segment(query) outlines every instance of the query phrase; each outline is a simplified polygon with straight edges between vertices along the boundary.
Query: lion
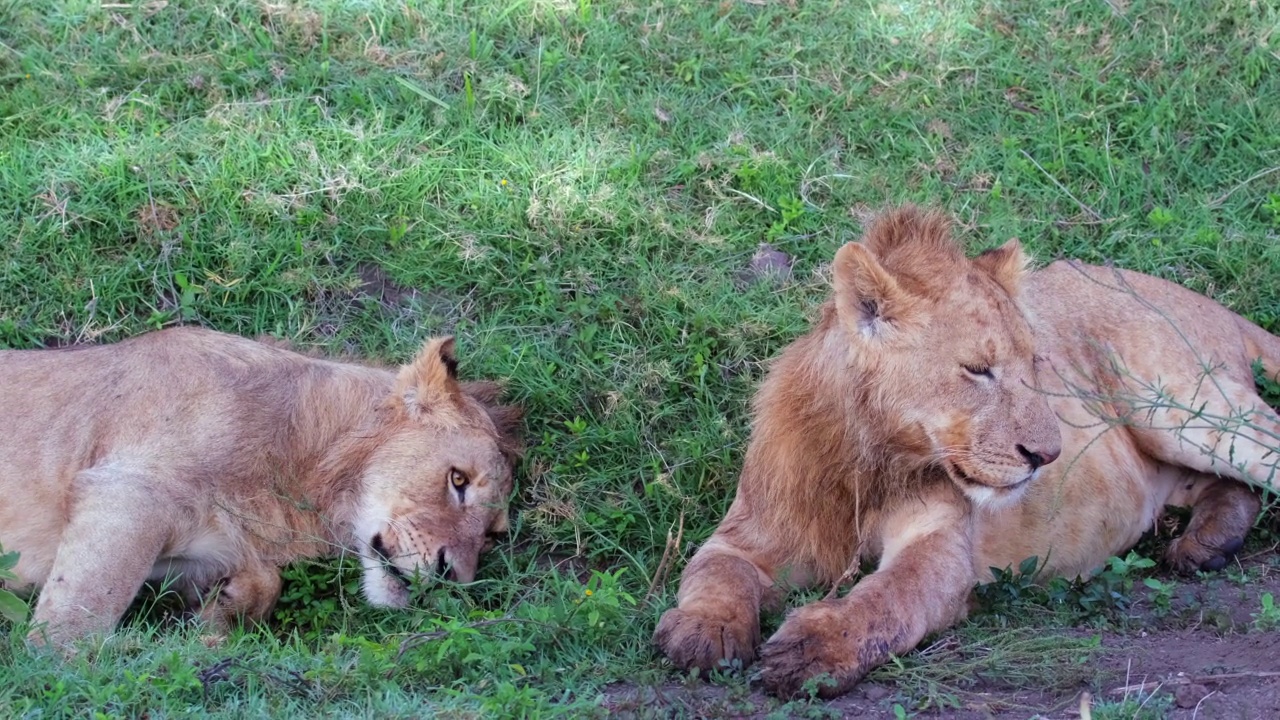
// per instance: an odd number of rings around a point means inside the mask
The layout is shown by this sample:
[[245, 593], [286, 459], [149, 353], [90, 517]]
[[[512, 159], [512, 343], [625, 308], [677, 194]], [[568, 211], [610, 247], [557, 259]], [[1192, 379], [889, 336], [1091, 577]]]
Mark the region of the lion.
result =
[[[1269, 377], [1280, 375], [1280, 340], [1223, 307], [1178, 285], [1142, 274], [1063, 261], [1033, 272], [1016, 238], [968, 260], [942, 214], [906, 207], [884, 213], [868, 226], [863, 242], [845, 244], [833, 259], [833, 292], [814, 327], [775, 359], [753, 400], [754, 421], [735, 498], [722, 522], [686, 565], [674, 607], [660, 618], [653, 642], [677, 667], [708, 669], [756, 660], [762, 606], [779, 604], [785, 586], [832, 585], [826, 599], [794, 609], [759, 651], [759, 676], [768, 691], [791, 697], [815, 677], [823, 698], [847, 692], [871, 669], [965, 617], [971, 590], [990, 567], [1005, 568], [1037, 556], [1047, 576], [1086, 577], [1113, 555], [1131, 548], [1169, 505], [1191, 508], [1189, 525], [1167, 550], [1166, 560], [1178, 570], [1219, 569], [1239, 550], [1261, 507], [1257, 486], [1275, 490], [1280, 419], [1256, 393], [1251, 362], [1258, 358]], [[866, 560], [879, 563], [842, 598], [834, 590]]]
[[145, 582], [168, 580], [219, 637], [237, 620], [265, 620], [281, 593], [280, 567], [297, 559], [353, 553], [362, 563], [362, 592], [375, 606], [404, 607], [410, 599], [408, 582], [414, 575], [439, 575], [464, 583], [473, 581], [481, 551], [508, 528], [507, 508], [518, 451], [519, 408], [494, 403], [501, 389], [494, 382], [459, 383], [452, 337], [430, 339], [411, 363], [395, 370], [309, 357], [272, 345], [203, 329], [174, 327], [109, 345], [0, 352], [0, 546], [20, 553], [14, 589], [39, 592], [28, 640], [72, 650], [75, 640], [112, 630]]

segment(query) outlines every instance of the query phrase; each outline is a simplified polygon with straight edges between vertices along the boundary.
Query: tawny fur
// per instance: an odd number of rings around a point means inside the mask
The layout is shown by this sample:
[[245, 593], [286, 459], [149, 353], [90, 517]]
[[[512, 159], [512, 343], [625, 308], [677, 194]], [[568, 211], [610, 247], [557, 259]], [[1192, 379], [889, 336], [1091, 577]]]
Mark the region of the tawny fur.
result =
[[[942, 215], [908, 207], [886, 213], [870, 226], [862, 243], [841, 247], [832, 266], [835, 291], [815, 327], [776, 358], [754, 401], [754, 423], [735, 500], [718, 529], [687, 564], [675, 607], [662, 616], [653, 640], [678, 666], [708, 668], [756, 659], [760, 610], [788, 587], [834, 583], [866, 558], [880, 563], [843, 598], [831, 598], [795, 610], [760, 651], [764, 683], [779, 694], [796, 694], [806, 680], [826, 674], [825, 696], [845, 692], [872, 668], [964, 616], [968, 594], [989, 567], [1009, 567], [1036, 555], [1050, 575], [1085, 576], [1134, 544], [1168, 504], [1193, 507], [1192, 523], [1165, 556], [1179, 570], [1217, 569], [1239, 548], [1261, 505], [1247, 482], [1275, 489], [1277, 456], [1267, 451], [1267, 438], [1280, 434], [1280, 418], [1256, 395], [1250, 363], [1260, 357], [1268, 374], [1280, 375], [1280, 340], [1202, 296], [1148, 275], [1060, 262], [1033, 273], [1016, 241], [968, 260]], [[1225, 433], [1175, 406], [1229, 417], [1246, 411], [1250, 419]], [[1172, 407], [1151, 407], [1157, 385], [1173, 400]]]
[[111, 630], [145, 581], [169, 578], [219, 632], [237, 617], [258, 621], [268, 615], [280, 592], [279, 566], [301, 558], [353, 553], [363, 561], [365, 594], [374, 603], [398, 607], [409, 599], [403, 578], [439, 569], [470, 582], [488, 533], [505, 531], [519, 410], [495, 404], [499, 386], [486, 382], [461, 384], [455, 379], [452, 338], [429, 340], [415, 360], [397, 371], [307, 357], [273, 345], [186, 327], [152, 333], [116, 344], [43, 351], [0, 351], [0, 546], [21, 552], [14, 589], [41, 592], [33, 617], [32, 641], [66, 645], [86, 634]]

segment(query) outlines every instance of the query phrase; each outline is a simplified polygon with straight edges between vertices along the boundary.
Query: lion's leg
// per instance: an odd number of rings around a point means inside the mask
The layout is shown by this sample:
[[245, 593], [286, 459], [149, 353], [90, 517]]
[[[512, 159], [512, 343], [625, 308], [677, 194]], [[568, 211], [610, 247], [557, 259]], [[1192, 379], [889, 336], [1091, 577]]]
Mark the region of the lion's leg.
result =
[[1147, 454], [1170, 465], [1181, 466], [1203, 473], [1221, 476], [1280, 491], [1280, 416], [1258, 397], [1253, 387], [1245, 387], [1227, 378], [1215, 377], [1197, 383], [1195, 392], [1173, 393], [1172, 401], [1156, 401], [1154, 410], [1139, 406], [1127, 421], [1138, 443]]
[[1172, 542], [1166, 552], [1165, 561], [1179, 572], [1192, 573], [1198, 570], [1220, 570], [1239, 551], [1261, 508], [1261, 500], [1257, 492], [1243, 483], [1206, 474], [1185, 473], [1169, 502], [1173, 504], [1192, 507], [1191, 519], [1183, 534]]
[[[774, 588], [777, 557], [781, 556], [782, 540], [768, 538], [751, 522], [740, 495], [716, 531], [696, 553], [683, 573], [677, 597], [677, 606], [664, 613], [654, 633], [653, 641], [678, 667], [708, 670], [719, 667], [722, 661], [748, 664], [754, 660], [760, 638], [759, 617], [762, 606], [775, 600], [778, 591]], [[788, 576], [791, 581], [804, 581], [800, 576]]]
[[905, 504], [903, 508], [885, 518], [881, 533], [884, 548], [878, 570], [858, 583], [846, 597], [813, 603], [795, 610], [761, 650], [762, 678], [768, 690], [787, 697], [800, 692], [805, 681], [825, 675], [828, 679], [817, 687], [822, 697], [833, 697], [851, 689], [865, 674], [891, 657], [912, 650], [928, 633], [948, 627], [964, 615], [965, 600], [973, 585], [971, 528], [966, 506], [941, 491], [937, 497]]
[[222, 636], [237, 622], [260, 622], [268, 618], [280, 595], [282, 584], [279, 568], [255, 561], [218, 582], [204, 601], [199, 615], [216, 635]]
[[145, 510], [156, 506], [155, 498], [149, 494], [140, 478], [96, 470], [78, 473], [71, 512], [46, 583], [42, 589], [32, 617], [34, 625], [28, 639], [35, 644], [69, 645], [72, 641], [90, 634], [110, 631], [121, 618], [147, 578], [170, 535], [169, 528], [163, 517]]

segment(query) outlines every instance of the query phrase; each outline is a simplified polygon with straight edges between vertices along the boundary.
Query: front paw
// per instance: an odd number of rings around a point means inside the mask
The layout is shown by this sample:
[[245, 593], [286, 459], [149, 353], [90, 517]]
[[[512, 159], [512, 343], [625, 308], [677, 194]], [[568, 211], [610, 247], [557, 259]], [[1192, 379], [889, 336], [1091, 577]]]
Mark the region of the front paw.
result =
[[759, 642], [759, 626], [757, 618], [744, 619], [735, 615], [721, 617], [701, 614], [676, 607], [669, 610], [662, 616], [653, 636], [653, 643], [667, 655], [676, 666], [685, 669], [694, 667], [707, 671], [730, 665], [736, 661], [744, 667], [755, 659], [755, 648]]
[[858, 612], [839, 601], [815, 603], [796, 610], [765, 644], [761, 651], [761, 679], [767, 691], [780, 697], [790, 698], [802, 695], [806, 681], [817, 679], [816, 686], [819, 697], [827, 699], [834, 698], [850, 690], [873, 668], [887, 659], [900, 632], [879, 632], [874, 623], [865, 627], [849, 614]]

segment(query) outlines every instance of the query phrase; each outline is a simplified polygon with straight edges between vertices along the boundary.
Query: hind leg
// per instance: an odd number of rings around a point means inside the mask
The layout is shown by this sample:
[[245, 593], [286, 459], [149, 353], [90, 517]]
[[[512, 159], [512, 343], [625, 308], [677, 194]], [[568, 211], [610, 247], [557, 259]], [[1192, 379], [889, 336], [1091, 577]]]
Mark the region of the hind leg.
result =
[[1165, 554], [1166, 563], [1180, 572], [1191, 574], [1198, 570], [1215, 571], [1224, 567], [1241, 548], [1261, 509], [1261, 502], [1258, 493], [1243, 483], [1200, 473], [1188, 473], [1188, 477], [1181, 483], [1170, 503], [1177, 505], [1189, 505], [1192, 509], [1191, 520], [1183, 533], [1171, 543]]
[[1170, 547], [1165, 557], [1169, 564], [1183, 572], [1221, 569], [1239, 549], [1262, 507], [1255, 488], [1275, 490], [1280, 486], [1280, 419], [1253, 389], [1221, 375], [1185, 383], [1183, 392], [1170, 391], [1171, 400], [1162, 400], [1130, 416], [1141, 418], [1141, 422], [1130, 422], [1130, 429], [1143, 452], [1173, 467], [1189, 469], [1170, 499], [1170, 504], [1192, 507], [1192, 519], [1186, 531]]
[[278, 568], [254, 561], [220, 581], [205, 598], [199, 615], [217, 635], [224, 635], [236, 621], [261, 622], [268, 618], [280, 595], [282, 584]]
[[1169, 393], [1172, 399], [1143, 400], [1131, 403], [1134, 408], [1123, 418], [1146, 454], [1170, 465], [1183, 467], [1203, 473], [1230, 478], [1274, 491], [1280, 490], [1280, 416], [1257, 395], [1253, 387], [1246, 387], [1224, 376], [1188, 382], [1183, 393], [1174, 388]]

